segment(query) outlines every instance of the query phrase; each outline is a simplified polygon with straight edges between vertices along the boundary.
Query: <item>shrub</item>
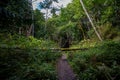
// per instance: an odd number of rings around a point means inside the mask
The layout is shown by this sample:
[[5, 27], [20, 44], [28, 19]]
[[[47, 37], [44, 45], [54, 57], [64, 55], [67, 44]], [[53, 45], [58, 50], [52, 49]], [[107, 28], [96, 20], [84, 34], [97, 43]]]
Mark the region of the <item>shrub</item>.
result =
[[107, 42], [103, 43], [103, 44], [100, 48], [101, 52], [99, 53], [102, 53], [98, 56], [97, 60], [104, 63], [109, 66], [110, 66], [115, 62], [120, 65], [120, 42], [116, 42], [110, 41], [111, 42]]
[[4, 35], [6, 34], [0, 34], [0, 39], [1, 37], [0, 43], [0, 47], [11, 47], [9, 48], [13, 47], [26, 48], [50, 48], [57, 47], [57, 45], [52, 41], [46, 41], [42, 39], [39, 39], [39, 40], [31, 36], [30, 36], [27, 38], [23, 36], [19, 35], [14, 35], [8, 34]]
[[73, 67], [74, 72], [76, 73], [78, 78], [81, 80], [118, 80], [120, 79], [119, 75], [120, 77], [120, 65], [119, 67], [120, 63], [120, 42], [106, 41], [108, 42], [104, 42], [100, 45], [95, 48], [90, 48], [89, 50], [83, 51], [79, 51], [75, 53], [74, 52], [74, 56], [73, 54], [71, 58], [71, 54], [68, 54], [68, 58], [72, 67]]
[[0, 79], [5, 80], [56, 80], [57, 78], [55, 67], [56, 59], [58, 59], [61, 55], [60, 53], [56, 53], [49, 51], [34, 50], [28, 49], [22, 49], [6, 48], [0, 48], [0, 53], [1, 51], [0, 58]]

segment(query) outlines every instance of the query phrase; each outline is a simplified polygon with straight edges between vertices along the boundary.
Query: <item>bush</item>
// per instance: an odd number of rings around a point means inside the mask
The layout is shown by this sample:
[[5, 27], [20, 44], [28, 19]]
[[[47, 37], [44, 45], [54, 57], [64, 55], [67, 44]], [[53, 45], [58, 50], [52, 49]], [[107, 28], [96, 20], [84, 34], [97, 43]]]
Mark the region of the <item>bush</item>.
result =
[[0, 53], [1, 51], [0, 58], [0, 79], [5, 80], [55, 80], [57, 79], [56, 70], [55, 66], [56, 60], [57, 59], [61, 56], [61, 54], [52, 52], [50, 51], [33, 50], [29, 49], [20, 49], [4, 48], [0, 48]]
[[50, 48], [57, 47], [57, 46], [54, 42], [50, 41], [46, 41], [41, 39], [37, 39], [31, 36], [30, 36], [27, 38], [23, 36], [19, 35], [4, 34], [0, 34], [0, 39], [1, 37], [0, 42], [0, 47], [11, 47], [9, 48], [13, 47], [26, 48]]
[[99, 53], [101, 53], [97, 58], [97, 60], [104, 63], [108, 66], [110, 67], [114, 62], [120, 65], [120, 42], [116, 42], [110, 41], [112, 42], [107, 42], [103, 43], [103, 44], [100, 48], [101, 52]]
[[68, 58], [72, 67], [73, 67], [74, 72], [76, 73], [78, 78], [81, 80], [118, 80], [120, 79], [119, 75], [120, 77], [120, 65], [119, 67], [120, 63], [120, 42], [106, 41], [108, 42], [104, 42], [100, 45], [95, 48], [90, 48], [89, 50], [83, 51], [79, 51], [75, 53], [74, 52], [74, 56], [73, 54], [71, 58], [71, 54], [68, 54]]

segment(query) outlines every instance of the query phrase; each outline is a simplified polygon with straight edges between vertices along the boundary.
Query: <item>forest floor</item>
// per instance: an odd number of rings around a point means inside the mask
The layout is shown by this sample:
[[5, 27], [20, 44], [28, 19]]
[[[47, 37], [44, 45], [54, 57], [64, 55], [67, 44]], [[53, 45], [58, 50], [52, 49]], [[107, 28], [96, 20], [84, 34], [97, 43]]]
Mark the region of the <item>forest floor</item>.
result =
[[57, 67], [58, 79], [61, 80], [76, 80], [76, 78], [75, 74], [74, 74], [72, 69], [69, 64], [67, 60], [67, 58], [66, 54], [63, 54], [61, 58], [58, 60]]

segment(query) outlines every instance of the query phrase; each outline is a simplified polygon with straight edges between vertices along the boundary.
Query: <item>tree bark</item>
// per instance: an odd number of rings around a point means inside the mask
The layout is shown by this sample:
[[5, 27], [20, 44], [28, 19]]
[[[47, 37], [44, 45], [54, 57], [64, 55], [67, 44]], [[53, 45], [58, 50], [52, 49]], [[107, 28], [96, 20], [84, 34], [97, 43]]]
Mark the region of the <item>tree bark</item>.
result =
[[88, 18], [91, 24], [91, 25], [93, 28], [96, 34], [100, 41], [103, 41], [100, 35], [96, 29], [95, 25], [94, 25], [92, 20], [89, 15], [84, 5], [82, 0], [80, 0], [80, 2], [84, 11]]

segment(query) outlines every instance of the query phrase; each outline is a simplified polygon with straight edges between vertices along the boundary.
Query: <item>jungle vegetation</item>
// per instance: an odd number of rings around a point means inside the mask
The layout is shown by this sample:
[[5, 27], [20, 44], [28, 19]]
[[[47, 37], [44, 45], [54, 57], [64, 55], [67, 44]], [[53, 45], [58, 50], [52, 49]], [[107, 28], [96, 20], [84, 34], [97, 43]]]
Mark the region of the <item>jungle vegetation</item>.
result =
[[[57, 59], [64, 53], [67, 55], [69, 64], [70, 64], [78, 79], [79, 80], [120, 80], [120, 0], [73, 0], [65, 7], [61, 6], [55, 7], [52, 3], [59, 3], [59, 0], [43, 0], [43, 2], [40, 2], [39, 7], [40, 9], [32, 10], [32, 4], [27, 0], [1, 0], [0, 3], [0, 80], [58, 80], [56, 68]], [[66, 52], [53, 51], [50, 49], [60, 49], [63, 48], [70, 48], [68, 49], [77, 48], [88, 48], [84, 51], [73, 51], [69, 52], [65, 51]], [[45, 8], [46, 14], [40, 11]], [[51, 14], [51, 16], [48, 15]]]

